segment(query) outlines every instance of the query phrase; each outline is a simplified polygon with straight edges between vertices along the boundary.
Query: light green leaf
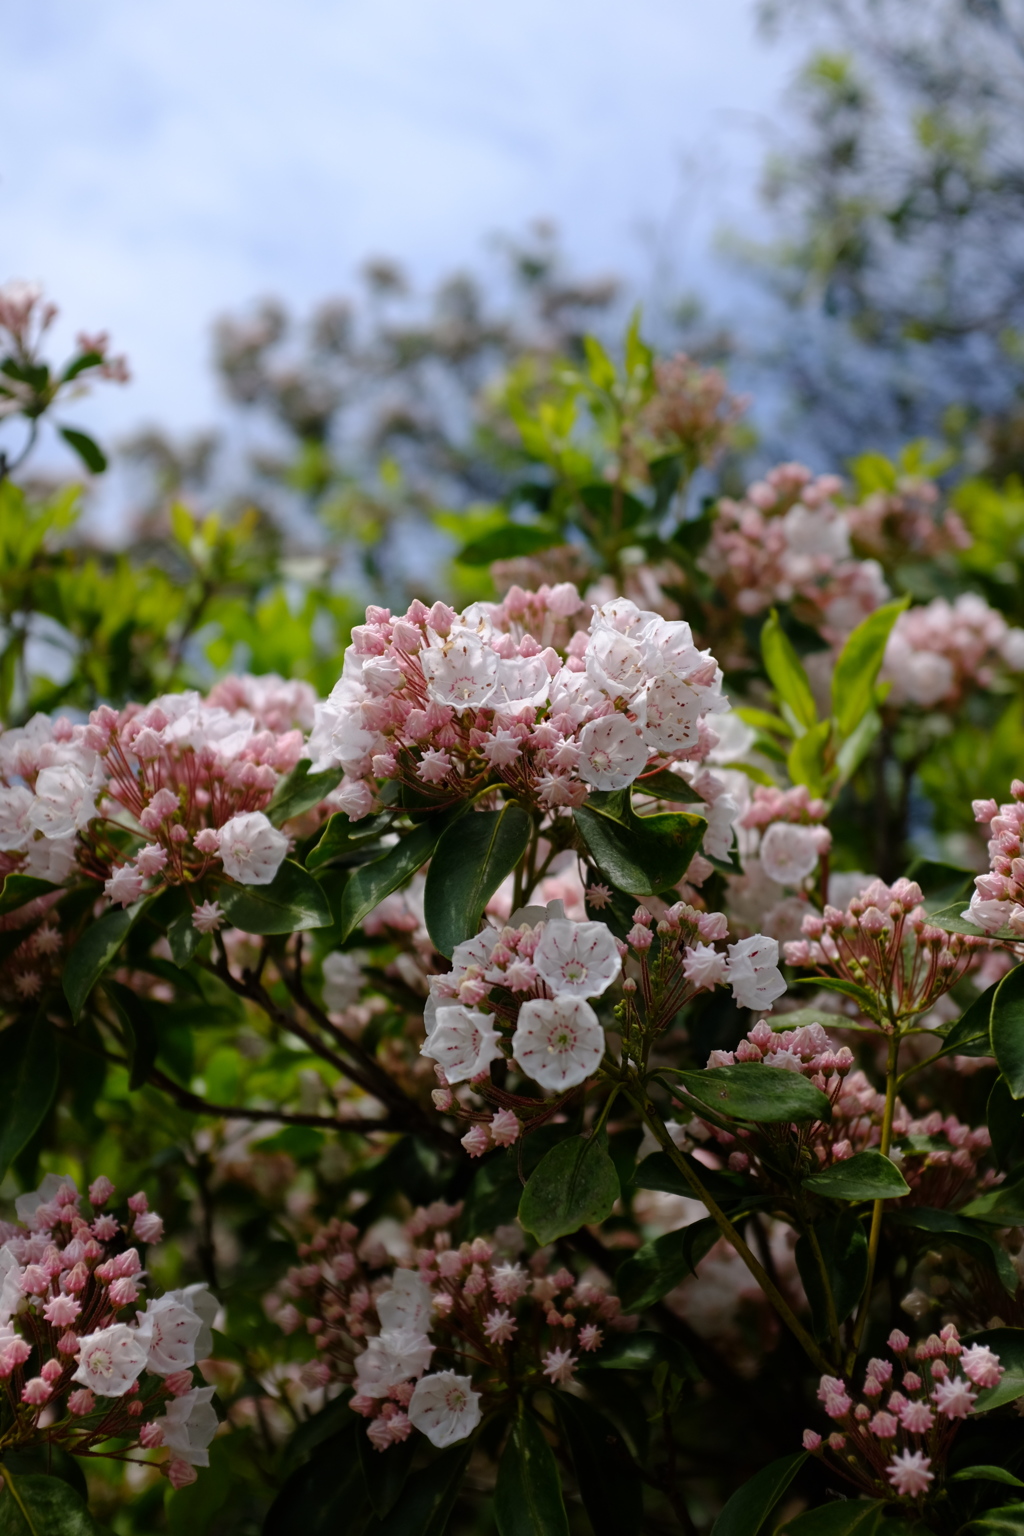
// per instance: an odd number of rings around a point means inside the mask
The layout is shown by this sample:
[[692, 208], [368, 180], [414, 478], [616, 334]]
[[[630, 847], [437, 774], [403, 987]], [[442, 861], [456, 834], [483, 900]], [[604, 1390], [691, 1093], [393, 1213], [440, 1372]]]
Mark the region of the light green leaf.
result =
[[866, 617], [850, 634], [837, 660], [832, 680], [833, 713], [842, 737], [849, 739], [873, 704], [875, 683], [882, 664], [889, 635], [898, 617], [909, 605], [909, 596], [881, 606]]
[[486, 904], [503, 880], [513, 871], [526, 852], [532, 827], [530, 815], [514, 802], [507, 802], [500, 810], [471, 813], [450, 826], [438, 842], [430, 863], [424, 893], [424, 910], [427, 929], [439, 952], [450, 958], [456, 945], [476, 934]]
[[1011, 1505], [990, 1509], [961, 1527], [956, 1536], [970, 1536], [972, 1532], [977, 1536], [1021, 1536], [1024, 1531], [1024, 1503], [1020, 1502]]
[[273, 881], [266, 886], [245, 886], [225, 883], [218, 888], [218, 899], [231, 924], [244, 932], [257, 935], [289, 934], [328, 926], [332, 921], [330, 907], [323, 889], [315, 878], [293, 860], [286, 859], [282, 863]]
[[733, 1493], [721, 1511], [712, 1529], [711, 1536], [757, 1536], [775, 1507], [807, 1459], [807, 1452], [798, 1452], [771, 1462]]
[[529, 1179], [521, 1197], [518, 1214], [520, 1223], [543, 1245], [579, 1230], [582, 1226], [601, 1222], [609, 1215], [620, 1191], [618, 1175], [607, 1147], [607, 1137], [602, 1134], [594, 1137], [570, 1137], [560, 1142], [545, 1155]]
[[910, 1192], [909, 1186], [894, 1163], [879, 1151], [867, 1150], [856, 1154], [804, 1179], [802, 1186], [816, 1194], [839, 1200], [853, 1201], [900, 1198]]
[[811, 726], [792, 745], [786, 759], [789, 775], [794, 784], [805, 785], [813, 796], [823, 796], [828, 789], [829, 771], [825, 761], [825, 753], [832, 731], [832, 721], [826, 720]]
[[761, 652], [766, 672], [780, 700], [788, 706], [797, 724], [807, 730], [815, 725], [818, 718], [812, 690], [805, 670], [795, 650], [780, 624], [776, 610], [772, 611], [761, 632]]
[[560, 1477], [553, 1453], [535, 1417], [521, 1402], [498, 1467], [494, 1509], [499, 1536], [569, 1536], [569, 1528], [561, 1492]]

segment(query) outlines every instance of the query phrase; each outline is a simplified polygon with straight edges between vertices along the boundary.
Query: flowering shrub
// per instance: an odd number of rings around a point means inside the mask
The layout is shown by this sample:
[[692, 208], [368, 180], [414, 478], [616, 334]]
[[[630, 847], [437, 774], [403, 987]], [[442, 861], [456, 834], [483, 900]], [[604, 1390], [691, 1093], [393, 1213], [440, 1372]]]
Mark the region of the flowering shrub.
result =
[[[0, 1228], [0, 1530], [88, 1531], [91, 1514], [126, 1536], [166, 1530], [285, 1536], [336, 1526], [364, 1536], [497, 1528], [499, 1535], [724, 1530], [794, 1534], [1024, 1529], [1017, 1404], [1024, 1401], [1023, 897], [1018, 618], [956, 576], [969, 535], [929, 481], [896, 473], [885, 492], [785, 464], [698, 516], [687, 490], [728, 444], [738, 409], [719, 374], [653, 356], [632, 329], [620, 367], [594, 342], [580, 367], [507, 380], [505, 434], [534, 476], [537, 516], [511, 501], [461, 553], [463, 596], [370, 605], [319, 689], [280, 665], [223, 673], [240, 648], [220, 645], [192, 675], [189, 649], [143, 693], [71, 682], [67, 695], [4, 682], [11, 716], [0, 732], [0, 1173], [18, 1219]], [[160, 1189], [158, 1218], [142, 1194], [109, 1209], [137, 1167]], [[464, 577], [495, 559], [495, 589]]]

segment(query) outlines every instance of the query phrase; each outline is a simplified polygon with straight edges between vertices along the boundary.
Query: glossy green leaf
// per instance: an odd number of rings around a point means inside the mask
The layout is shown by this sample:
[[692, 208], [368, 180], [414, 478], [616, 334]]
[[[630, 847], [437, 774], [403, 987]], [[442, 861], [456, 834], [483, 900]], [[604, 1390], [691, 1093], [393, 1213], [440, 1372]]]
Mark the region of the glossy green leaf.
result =
[[1013, 1167], [1024, 1158], [1024, 1103], [1013, 1099], [1005, 1080], [1000, 1076], [993, 1083], [986, 1106], [986, 1121], [992, 1141], [992, 1153], [999, 1168], [1006, 1169]]
[[0, 1468], [4, 1476], [3, 1488], [0, 1492], [0, 1536], [99, 1536], [99, 1529], [78, 1493], [64, 1480], [54, 1476], [15, 1473], [4, 1463]]
[[957, 1021], [950, 1025], [944, 1032], [942, 1048], [938, 1055], [943, 1056], [957, 1054], [974, 1056], [991, 1054], [991, 1038], [990, 1031], [992, 1006], [999, 983], [994, 982], [974, 1000]]
[[0, 1180], [4, 1177], [11, 1163], [31, 1139], [47, 1114], [57, 1089], [58, 1077], [58, 1050], [54, 1027], [44, 1015], [31, 1020], [18, 1020], [0, 1032]]
[[816, 1022], [826, 1029], [864, 1029], [871, 1026], [859, 1025], [848, 1016], [823, 1010], [819, 1008], [804, 1007], [775, 1016], [771, 1016], [766, 1020], [776, 1033], [784, 1033]]
[[103, 986], [114, 1005], [125, 1033], [129, 1057], [129, 1089], [136, 1090], [145, 1083], [158, 1055], [160, 1042], [156, 1021], [150, 1003], [127, 986], [108, 979]]
[[634, 1333], [619, 1334], [607, 1339], [593, 1359], [593, 1367], [604, 1370], [624, 1370], [648, 1372], [665, 1363], [679, 1379], [700, 1380], [701, 1374], [689, 1350], [679, 1341], [664, 1334], [645, 1329]]
[[885, 1522], [886, 1501], [856, 1499], [844, 1499], [805, 1512], [782, 1526], [779, 1536], [874, 1536], [884, 1522], [891, 1536], [897, 1536], [898, 1527], [891, 1522]]
[[668, 770], [663, 769], [642, 776], [633, 783], [633, 794], [640, 793], [654, 796], [661, 800], [672, 802], [702, 804], [705, 800], [692, 787], [682, 775]]
[[711, 1249], [721, 1234], [715, 1218], [704, 1217], [679, 1230], [668, 1233], [645, 1243], [620, 1265], [616, 1273], [616, 1288], [626, 1312], [641, 1312], [654, 1305], [695, 1271], [698, 1263]]
[[69, 954], [63, 970], [62, 982], [64, 993], [76, 1023], [93, 988], [120, 951], [122, 945], [150, 899], [144, 898], [127, 908], [112, 908], [88, 926]]
[[1024, 1396], [1024, 1328], [999, 1327], [970, 1334], [964, 1340], [964, 1344], [980, 1344], [988, 1346], [999, 1356], [1000, 1363], [1004, 1368], [1004, 1373], [997, 1387], [980, 1390], [972, 1410], [973, 1414], [984, 1413], [1017, 1401]]
[[560, 1477], [554, 1455], [534, 1415], [521, 1404], [509, 1434], [499, 1463], [495, 1493], [495, 1517], [499, 1536], [569, 1536], [569, 1528], [561, 1492]]
[[948, 1477], [948, 1482], [983, 1481], [995, 1482], [1011, 1486], [1024, 1488], [1024, 1482], [1004, 1468], [981, 1464], [959, 1470]]
[[572, 1136], [560, 1142], [546, 1154], [528, 1180], [520, 1201], [518, 1216], [521, 1224], [543, 1245], [576, 1231], [582, 1226], [601, 1222], [608, 1216], [620, 1192], [618, 1176], [607, 1146], [607, 1137], [602, 1134], [592, 1137]]
[[843, 741], [836, 752], [835, 763], [839, 785], [845, 785], [858, 770], [882, 728], [882, 719], [876, 710], [870, 709], [864, 716], [852, 734]]
[[812, 985], [817, 988], [850, 997], [857, 1002], [862, 1011], [870, 1017], [875, 1017], [877, 1013], [877, 1003], [872, 993], [865, 988], [841, 978], [826, 976], [814, 976], [795, 978], [796, 985]]
[[761, 1123], [777, 1123], [819, 1121], [830, 1122], [832, 1111], [829, 1099], [806, 1078], [795, 1073], [773, 1069], [755, 1061], [702, 1070], [672, 1072], [673, 1082], [679, 1084], [689, 1096], [725, 1118]]
[[530, 815], [514, 802], [507, 802], [500, 810], [470, 813], [451, 825], [441, 837], [431, 859], [424, 892], [424, 912], [427, 929], [438, 951], [450, 958], [456, 945], [474, 936], [487, 903], [505, 877], [513, 871], [526, 852], [532, 827]]
[[329, 903], [319, 882], [295, 861], [286, 858], [281, 865], [272, 882], [264, 886], [245, 886], [225, 883], [218, 888], [217, 897], [231, 925], [247, 933], [262, 936], [306, 931], [328, 926], [332, 920]]
[[306, 858], [306, 867], [311, 870], [317, 869], [334, 859], [353, 854], [379, 838], [389, 827], [393, 819], [391, 812], [384, 812], [352, 822], [344, 812], [336, 812], [329, 819], [320, 838]]
[[811, 1307], [815, 1335], [823, 1344], [831, 1338], [829, 1295], [836, 1320], [841, 1323], [851, 1314], [861, 1297], [867, 1276], [868, 1246], [864, 1223], [847, 1209], [814, 1222], [812, 1230], [821, 1256], [820, 1264], [808, 1231], [801, 1234], [796, 1244], [794, 1257]]
[[1001, 979], [996, 989], [992, 1002], [990, 1025], [992, 1049], [1013, 1099], [1024, 1099], [1024, 965], [1018, 965]]
[[92, 473], [101, 473], [106, 470], [108, 462], [106, 456], [95, 441], [88, 435], [76, 429], [65, 427], [58, 427], [59, 433]]
[[409, 881], [412, 877], [430, 858], [448, 822], [442, 817], [431, 817], [410, 831], [378, 858], [361, 866], [353, 873], [345, 886], [341, 901], [341, 940], [345, 939], [380, 902]]
[[1012, 1505], [990, 1509], [961, 1527], [958, 1536], [1000, 1536], [1024, 1536], [1024, 1502], [1019, 1502]]
[[796, 651], [781, 626], [776, 613], [773, 609], [762, 629], [760, 639], [762, 659], [769, 678], [779, 698], [790, 710], [797, 724], [807, 730], [816, 725], [818, 717], [812, 690], [805, 670]]
[[712, 1528], [712, 1536], [757, 1536], [775, 1507], [807, 1459], [807, 1452], [800, 1452], [776, 1460], [767, 1465], [733, 1493], [723, 1508]]
[[836, 662], [832, 680], [832, 702], [833, 712], [842, 737], [850, 737], [874, 702], [875, 684], [881, 667], [890, 633], [899, 615], [909, 604], [909, 596], [874, 609], [850, 634]]
[[0, 895], [0, 918], [17, 910], [39, 897], [55, 891], [59, 888], [48, 881], [32, 876], [15, 873], [6, 875]]
[[639, 1472], [614, 1424], [585, 1400], [564, 1392], [551, 1394], [559, 1421], [571, 1454], [578, 1488], [595, 1536], [631, 1536], [640, 1531], [643, 1517], [642, 1483]]
[[[386, 1518], [371, 1524], [365, 1536], [428, 1536], [443, 1536], [456, 1500], [473, 1447], [472, 1440], [451, 1446], [433, 1459], [428, 1466], [410, 1476], [399, 1499]], [[335, 1528], [330, 1536], [338, 1536]]]
[[195, 927], [192, 920], [193, 913], [190, 907], [172, 920], [167, 929], [167, 938], [175, 964], [181, 967], [187, 966], [193, 957], [203, 937]]
[[458, 563], [473, 566], [487, 566], [498, 560], [517, 558], [530, 555], [565, 542], [558, 529], [535, 524], [509, 523], [465, 544], [454, 557]]
[[358, 1436], [365, 1436], [365, 1422], [351, 1422], [315, 1447], [309, 1459], [286, 1479], [265, 1518], [261, 1536], [335, 1536], [342, 1530], [360, 1530], [360, 1520], [369, 1506], [357, 1446]]
[[[637, 1164], [633, 1179], [636, 1188], [654, 1190], [681, 1195], [688, 1198], [694, 1198], [693, 1188], [682, 1171], [666, 1152], [654, 1152]], [[742, 1174], [709, 1168], [688, 1153], [680, 1151], [679, 1155], [698, 1177], [703, 1187], [718, 1203], [734, 1201], [750, 1191], [750, 1180]]]
[[311, 761], [303, 758], [295, 767], [278, 785], [265, 813], [274, 826], [279, 827], [286, 821], [311, 809], [318, 804], [338, 786], [342, 776], [341, 768], [310, 774]]
[[952, 1246], [960, 1248], [997, 1277], [1010, 1295], [1015, 1295], [1019, 1282], [1017, 1273], [1009, 1256], [982, 1224], [953, 1213], [926, 1207], [916, 1207], [912, 1209], [897, 1209], [887, 1213], [888, 1222], [925, 1233], [932, 1239], [931, 1246], [938, 1246], [934, 1239], [940, 1239]]
[[706, 826], [705, 819], [692, 813], [668, 812], [640, 817], [633, 811], [628, 790], [600, 796], [591, 795], [587, 803], [573, 811], [575, 823], [599, 871], [613, 886], [634, 896], [651, 895], [676, 885], [699, 850]]
[[876, 1149], [855, 1154], [803, 1179], [803, 1187], [817, 1194], [844, 1201], [855, 1201], [900, 1198], [910, 1192], [910, 1188], [894, 1163]]
[[367, 1493], [374, 1513], [382, 1518], [388, 1515], [400, 1496], [406, 1484], [417, 1448], [417, 1437], [412, 1435], [404, 1441], [391, 1445], [383, 1452], [378, 1451], [364, 1431], [356, 1434], [356, 1442]]

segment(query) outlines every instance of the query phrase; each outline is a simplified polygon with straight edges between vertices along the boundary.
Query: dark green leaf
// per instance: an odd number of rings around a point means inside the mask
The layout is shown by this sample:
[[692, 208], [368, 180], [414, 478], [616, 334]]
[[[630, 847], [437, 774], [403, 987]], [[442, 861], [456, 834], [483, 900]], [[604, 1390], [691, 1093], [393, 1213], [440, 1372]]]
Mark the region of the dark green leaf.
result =
[[1024, 1482], [1005, 1469], [997, 1466], [977, 1465], [962, 1469], [950, 1475], [947, 1480], [951, 1482], [978, 1481], [989, 1481], [1024, 1488]]
[[853, 1201], [900, 1198], [910, 1192], [909, 1186], [896, 1166], [889, 1158], [874, 1149], [855, 1154], [803, 1179], [803, 1187], [815, 1193], [839, 1200]]
[[856, 1001], [863, 1012], [870, 1017], [875, 1017], [877, 1013], [877, 1003], [872, 993], [859, 985], [839, 978], [827, 976], [795, 977], [795, 984], [813, 985], [818, 988], [850, 997]]
[[495, 1493], [495, 1516], [499, 1536], [569, 1536], [569, 1528], [562, 1497], [558, 1468], [552, 1451], [534, 1415], [521, 1403], [499, 1463]]
[[285, 859], [272, 882], [263, 886], [245, 886], [225, 883], [218, 888], [218, 899], [230, 923], [244, 932], [257, 935], [289, 934], [329, 926], [332, 918], [327, 898], [317, 880], [293, 860]]
[[107, 467], [107, 458], [96, 442], [88, 435], [78, 430], [66, 427], [58, 427], [60, 434], [92, 473], [103, 473]]
[[[999, 1227], [1024, 1226], [1024, 1168], [1017, 1168], [1010, 1178], [976, 1197], [960, 1209], [959, 1215], [984, 1221]], [[1020, 1130], [1022, 1123], [1022, 1106], [1007, 1095], [1006, 1100]], [[1005, 1090], [1001, 1080], [996, 1080]]]
[[712, 1529], [712, 1536], [757, 1536], [773, 1510], [807, 1459], [807, 1452], [800, 1452], [771, 1462], [732, 1494], [719, 1515]]
[[195, 927], [192, 920], [192, 908], [190, 907], [174, 918], [167, 928], [167, 937], [174, 961], [180, 967], [186, 967], [193, 957], [203, 937]]
[[965, 907], [972, 894], [974, 873], [969, 869], [943, 861], [920, 858], [914, 860], [907, 872], [907, 878], [915, 882], [921, 887], [925, 909], [929, 913], [937, 912], [954, 902]]
[[832, 1111], [829, 1099], [806, 1078], [793, 1072], [781, 1071], [753, 1061], [699, 1071], [673, 1071], [672, 1076], [690, 1097], [724, 1117], [758, 1123], [779, 1123], [817, 1121], [830, 1122]]
[[958, 1536], [969, 1536], [972, 1532], [979, 1536], [1021, 1536], [1024, 1531], [1024, 1502], [990, 1509], [961, 1527]]
[[991, 1037], [992, 1049], [1011, 1094], [1014, 1100], [1024, 1098], [1024, 965], [1018, 965], [1001, 979], [993, 997], [991, 1015]]
[[994, 934], [990, 934], [961, 916], [966, 907], [965, 901], [959, 901], [928, 915], [931, 924], [949, 932], [986, 938], [1016, 939], [1020, 937], [1007, 928], [1000, 929]]
[[[385, 1519], [372, 1524], [366, 1536], [442, 1536], [451, 1514], [473, 1446], [471, 1441], [457, 1444], [443, 1451], [427, 1466], [410, 1477], [399, 1500]], [[335, 1529], [330, 1536], [338, 1536]]]
[[81, 1497], [61, 1478], [52, 1476], [15, 1474], [5, 1462], [2, 1467], [4, 1483], [0, 1496], [0, 1536], [99, 1536], [99, 1530]]
[[486, 566], [495, 561], [522, 557], [557, 545], [565, 541], [559, 531], [537, 525], [509, 523], [466, 544], [455, 557], [459, 563], [474, 566]]
[[662, 1364], [667, 1365], [672, 1373], [683, 1380], [700, 1380], [701, 1374], [686, 1346], [664, 1334], [648, 1331], [639, 1331], [631, 1334], [618, 1334], [607, 1340], [592, 1362], [594, 1367], [605, 1370], [631, 1370], [647, 1372]]
[[[343, 1395], [330, 1401], [316, 1413], [301, 1422], [288, 1440], [283, 1455], [283, 1473], [288, 1475], [309, 1458], [314, 1451], [327, 1440], [333, 1440], [342, 1430], [351, 1429], [358, 1432], [356, 1417], [348, 1405], [349, 1393], [345, 1391]], [[344, 1452], [351, 1448], [351, 1441], [346, 1441], [343, 1447]], [[365, 1435], [365, 1422], [362, 1429]]]
[[61, 380], [66, 383], [71, 381], [84, 371], [101, 365], [104, 359], [101, 353], [91, 350], [81, 354], [65, 367]]
[[57, 1089], [58, 1075], [58, 1053], [54, 1028], [45, 1016], [32, 1020], [20, 1019], [0, 1032], [0, 1180], [10, 1165], [35, 1134], [47, 1114]]
[[1004, 1078], [998, 1077], [991, 1088], [986, 1108], [986, 1121], [992, 1140], [992, 1150], [999, 1168], [1010, 1168], [1024, 1156], [1024, 1104], [1013, 1099]]
[[996, 1387], [980, 1390], [972, 1411], [974, 1414], [987, 1412], [1013, 1402], [1024, 1396], [1024, 1328], [1001, 1327], [973, 1333], [963, 1341], [967, 1344], [988, 1345], [998, 1356], [1005, 1373]]
[[107, 967], [111, 964], [147, 903], [146, 897], [127, 908], [112, 908], [89, 926], [70, 952], [64, 967], [62, 986], [76, 1024], [93, 988]]
[[288, 1477], [267, 1513], [261, 1536], [338, 1536], [339, 1531], [358, 1532], [368, 1504], [357, 1447], [357, 1437], [366, 1433], [365, 1423], [357, 1420], [318, 1445], [308, 1461]]
[[595, 1536], [632, 1536], [641, 1529], [643, 1514], [642, 1485], [639, 1473], [615, 1425], [586, 1401], [564, 1392], [556, 1392], [552, 1397], [572, 1457], [578, 1488]]
[[767, 1021], [775, 1032], [784, 1032], [803, 1027], [813, 1023], [819, 1023], [824, 1029], [864, 1029], [869, 1026], [859, 1025], [847, 1015], [842, 1015], [811, 1007], [805, 1007], [775, 1016], [771, 1016]]
[[780, 623], [773, 609], [761, 632], [761, 652], [766, 672], [780, 700], [789, 708], [796, 723], [807, 731], [817, 723], [817, 711], [809, 680], [800, 659]]
[[303, 758], [277, 787], [265, 813], [275, 827], [279, 827], [287, 820], [300, 815], [314, 807], [336, 788], [342, 777], [342, 769], [333, 769], [314, 774], [309, 773], [311, 761]]
[[620, 1265], [616, 1273], [616, 1288], [625, 1310], [639, 1313], [654, 1305], [696, 1270], [696, 1266], [713, 1246], [721, 1234], [714, 1218], [706, 1217], [644, 1244]]
[[357, 1434], [356, 1441], [367, 1493], [374, 1512], [380, 1519], [389, 1514], [405, 1487], [417, 1447], [417, 1436], [411, 1435], [404, 1441], [392, 1445], [382, 1452], [376, 1449], [364, 1431]]
[[353, 823], [344, 812], [336, 812], [330, 817], [319, 840], [307, 856], [305, 861], [308, 869], [315, 870], [335, 858], [352, 853], [379, 838], [389, 827], [393, 819], [391, 812], [383, 812], [374, 816], [365, 817]]
[[959, 1054], [973, 1056], [991, 1054], [991, 1041], [990, 1032], [992, 1005], [999, 982], [995, 982], [976, 998], [957, 1021], [947, 1028], [943, 1034], [943, 1046], [939, 1055]]
[[923, 1207], [899, 1209], [887, 1213], [887, 1220], [891, 1223], [926, 1233], [933, 1238], [939, 1238], [952, 1246], [960, 1248], [997, 1277], [1010, 1295], [1015, 1295], [1018, 1287], [1018, 1276], [1009, 1255], [990, 1235], [982, 1224], [949, 1212]]
[[704, 803], [704, 797], [695, 791], [683, 776], [669, 770], [660, 770], [644, 775], [633, 783], [633, 792], [650, 795], [665, 801], [685, 803]]
[[130, 1063], [129, 1088], [135, 1091], [145, 1083], [159, 1051], [159, 1035], [155, 1019], [148, 1001], [124, 985], [108, 979], [103, 985], [115, 1006], [125, 1033]]
[[[694, 1198], [693, 1186], [666, 1152], [652, 1153], [638, 1165], [632, 1181], [638, 1188], [660, 1191]], [[705, 1189], [719, 1202], [735, 1200], [749, 1190], [749, 1180], [742, 1175], [708, 1168], [689, 1154], [680, 1152], [680, 1156], [694, 1171]]]
[[883, 661], [889, 635], [899, 615], [910, 604], [908, 596], [877, 608], [855, 628], [849, 636], [836, 662], [832, 680], [833, 713], [842, 736], [849, 737], [873, 704], [876, 680]]
[[808, 1233], [802, 1234], [796, 1244], [795, 1259], [811, 1308], [816, 1337], [823, 1343], [829, 1340], [831, 1333], [828, 1299], [830, 1293], [837, 1322], [841, 1323], [849, 1316], [860, 1299], [867, 1276], [868, 1248], [864, 1227], [851, 1212], [843, 1211], [813, 1223], [813, 1234], [817, 1241], [825, 1271], [824, 1275]]
[[587, 804], [574, 810], [573, 814], [576, 825], [601, 874], [613, 885], [634, 896], [651, 895], [676, 885], [683, 875], [700, 846], [706, 826], [704, 819], [692, 813], [670, 812], [640, 817], [632, 809], [628, 790], [603, 799], [592, 794]]
[[546, 1154], [527, 1182], [519, 1206], [519, 1221], [543, 1246], [586, 1225], [601, 1222], [608, 1216], [620, 1192], [617, 1174], [607, 1148], [607, 1139], [603, 1134], [591, 1137], [568, 1137]]
[[600, 482], [581, 487], [578, 494], [585, 507], [598, 518], [605, 530], [615, 532], [635, 527], [644, 520], [648, 510], [640, 500], [628, 493], [624, 493], [606, 483]]
[[55, 891], [59, 888], [48, 881], [24, 874], [11, 873], [6, 876], [0, 896], [0, 918], [17, 910], [39, 897]]
[[470, 813], [451, 825], [439, 840], [430, 862], [424, 893], [424, 910], [427, 929], [438, 951], [450, 958], [456, 945], [476, 934], [486, 903], [525, 854], [533, 822], [527, 812], [513, 802], [507, 802], [500, 810]]
[[431, 817], [404, 836], [381, 856], [357, 869], [351, 876], [344, 889], [341, 905], [341, 939], [345, 939], [384, 898], [406, 883], [430, 858], [448, 822], [440, 817]]
[[885, 1501], [854, 1499], [845, 1499], [806, 1512], [789, 1521], [782, 1529], [779, 1536], [873, 1536], [885, 1520]]

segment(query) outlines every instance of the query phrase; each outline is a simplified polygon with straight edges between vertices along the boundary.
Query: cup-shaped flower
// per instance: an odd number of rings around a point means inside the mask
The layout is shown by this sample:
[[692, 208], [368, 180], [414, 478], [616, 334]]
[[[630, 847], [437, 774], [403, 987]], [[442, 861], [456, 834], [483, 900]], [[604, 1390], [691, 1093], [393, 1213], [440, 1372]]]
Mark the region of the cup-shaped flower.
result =
[[777, 939], [760, 934], [756, 934], [728, 947], [729, 967], [728, 979], [736, 1001], [740, 1006], [756, 1010], [765, 1010], [788, 989], [778, 969], [779, 950]]
[[760, 845], [760, 858], [765, 871], [771, 879], [790, 887], [796, 886], [815, 869], [819, 858], [820, 834], [818, 829], [779, 821], [770, 825], [765, 832]]
[[164, 1415], [153, 1423], [162, 1430], [162, 1444], [168, 1447], [176, 1457], [194, 1467], [209, 1467], [208, 1447], [216, 1432], [219, 1422], [211, 1402], [215, 1389], [211, 1385], [193, 1389], [168, 1403]]
[[479, 1424], [481, 1417], [481, 1395], [472, 1390], [471, 1378], [451, 1371], [442, 1371], [422, 1378], [417, 1384], [407, 1410], [409, 1419], [436, 1447], [443, 1448], [467, 1438]]
[[491, 1062], [502, 1055], [491, 1015], [460, 1005], [437, 1007], [434, 1026], [421, 1048], [421, 1054], [436, 1061], [443, 1069], [450, 1084], [466, 1081], [485, 1071]]
[[147, 1369], [157, 1374], [165, 1376], [192, 1366], [196, 1359], [195, 1344], [202, 1327], [201, 1319], [195, 1310], [182, 1299], [181, 1294], [168, 1293], [148, 1303], [138, 1318], [139, 1337], [147, 1346]]
[[276, 829], [262, 812], [252, 811], [233, 816], [219, 831], [219, 853], [225, 872], [233, 879], [247, 885], [267, 885], [273, 881], [287, 852], [289, 840], [285, 834]]
[[604, 993], [622, 968], [615, 939], [605, 924], [592, 921], [578, 923], [567, 920], [545, 922], [533, 959], [533, 965], [539, 976], [556, 996], [594, 997]]
[[434, 1347], [425, 1333], [415, 1329], [401, 1327], [382, 1331], [380, 1335], [369, 1339], [366, 1350], [355, 1361], [357, 1390], [363, 1396], [378, 1397], [386, 1395], [389, 1389], [411, 1378], [420, 1376], [429, 1366]]
[[396, 1269], [390, 1289], [379, 1294], [376, 1299], [377, 1312], [383, 1329], [389, 1331], [401, 1328], [419, 1332], [425, 1329], [431, 1314], [432, 1295], [428, 1286], [413, 1269]]
[[126, 1393], [146, 1366], [147, 1350], [137, 1330], [122, 1323], [117, 1323], [91, 1334], [81, 1340], [79, 1363], [72, 1379], [102, 1396], [119, 1397]]
[[581, 997], [559, 996], [552, 999], [530, 1000], [522, 1006], [513, 1038], [513, 1057], [523, 1072], [547, 1091], [558, 1092], [583, 1083], [598, 1067], [604, 1051], [604, 1033], [593, 1009]]
[[451, 706], [459, 711], [486, 705], [494, 693], [497, 683], [499, 657], [493, 649], [484, 645], [478, 636], [466, 630], [461, 630], [441, 647], [428, 649], [421, 653], [420, 661], [426, 681], [428, 698], [438, 704]]
[[610, 791], [625, 788], [635, 780], [647, 763], [648, 751], [641, 729], [621, 714], [614, 713], [588, 723], [580, 733], [579, 742], [581, 754], [578, 772], [581, 778], [597, 790]]

